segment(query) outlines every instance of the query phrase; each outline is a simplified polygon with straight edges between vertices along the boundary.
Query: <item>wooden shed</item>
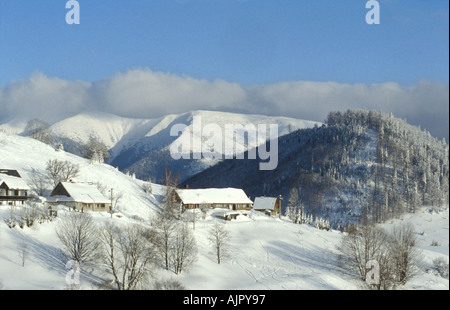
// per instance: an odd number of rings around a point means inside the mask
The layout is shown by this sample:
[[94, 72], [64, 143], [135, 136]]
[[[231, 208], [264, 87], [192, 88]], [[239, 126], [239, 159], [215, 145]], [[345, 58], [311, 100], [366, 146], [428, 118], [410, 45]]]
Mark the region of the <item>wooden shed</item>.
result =
[[253, 207], [253, 210], [263, 212], [269, 215], [275, 216], [277, 215], [281, 215], [281, 197], [279, 196], [277, 197], [256, 197], [255, 200]]

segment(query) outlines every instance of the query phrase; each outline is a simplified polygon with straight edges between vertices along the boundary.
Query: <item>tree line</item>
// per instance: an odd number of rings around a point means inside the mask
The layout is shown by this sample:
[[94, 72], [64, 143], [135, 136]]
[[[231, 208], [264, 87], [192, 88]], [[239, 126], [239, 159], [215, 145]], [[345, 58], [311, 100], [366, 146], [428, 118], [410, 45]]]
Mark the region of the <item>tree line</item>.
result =
[[[112, 221], [107, 221], [101, 224], [94, 221], [91, 213], [70, 212], [60, 219], [56, 226], [56, 233], [63, 246], [63, 253], [66, 260], [78, 262], [82, 266], [94, 263], [103, 265], [111, 278], [101, 286], [106, 289], [128, 290], [141, 289], [184, 289], [183, 285], [177, 280], [158, 280], [153, 272], [158, 266], [171, 271], [175, 274], [180, 274], [188, 268], [196, 261], [198, 251], [193, 229], [181, 212], [180, 205], [175, 198], [174, 191], [177, 187], [177, 178], [173, 176], [170, 171], [166, 170], [164, 183], [166, 187], [166, 193], [160, 208], [147, 222], [118, 224]], [[209, 231], [209, 240], [212, 251], [219, 265], [227, 255], [230, 243], [229, 233], [222, 224], [216, 223]], [[153, 278], [153, 283], [149, 282]]]
[[295, 218], [299, 212], [327, 218], [336, 226], [342, 224], [346, 226], [352, 222], [371, 223], [379, 223], [407, 212], [415, 212], [422, 206], [440, 207], [449, 203], [449, 176], [448, 145], [445, 140], [440, 141], [418, 127], [412, 126], [390, 114], [386, 114], [379, 112], [349, 110], [345, 112], [329, 112], [325, 126], [299, 131], [283, 142], [297, 145], [290, 160], [294, 161], [295, 172], [288, 176], [289, 191], [286, 209], [290, 217]]

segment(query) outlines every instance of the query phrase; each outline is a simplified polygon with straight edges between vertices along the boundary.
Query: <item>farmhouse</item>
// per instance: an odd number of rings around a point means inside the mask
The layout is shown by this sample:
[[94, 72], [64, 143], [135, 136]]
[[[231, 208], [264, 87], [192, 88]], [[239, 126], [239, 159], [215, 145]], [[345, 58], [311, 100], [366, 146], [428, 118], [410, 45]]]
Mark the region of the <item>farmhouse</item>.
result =
[[280, 196], [278, 197], [256, 197], [255, 200], [253, 207], [253, 210], [263, 212], [270, 215], [280, 215], [281, 213], [281, 198]]
[[28, 196], [29, 187], [25, 181], [21, 177], [17, 170], [0, 169], [0, 205], [22, 205], [26, 202], [29, 197]]
[[93, 211], [110, 211], [111, 201], [104, 196], [97, 188], [95, 184], [91, 183], [79, 183], [71, 181], [69, 182], [59, 182], [57, 186], [53, 189], [47, 202], [54, 205], [61, 204], [69, 207], [75, 210], [82, 211], [88, 210]]
[[242, 189], [230, 188], [210, 188], [206, 189], [176, 189], [177, 199], [181, 204], [183, 210], [187, 209], [206, 208], [222, 208], [232, 210], [250, 210], [253, 203], [247, 196]]

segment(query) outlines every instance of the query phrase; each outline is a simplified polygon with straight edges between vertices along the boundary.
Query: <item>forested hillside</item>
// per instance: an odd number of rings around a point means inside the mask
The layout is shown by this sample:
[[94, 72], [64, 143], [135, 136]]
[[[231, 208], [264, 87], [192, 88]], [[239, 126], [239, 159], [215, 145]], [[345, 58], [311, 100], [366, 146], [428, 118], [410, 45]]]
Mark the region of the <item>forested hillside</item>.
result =
[[279, 139], [279, 161], [277, 169], [270, 171], [258, 171], [258, 160], [227, 160], [185, 181], [191, 187], [209, 187], [212, 183], [216, 187], [232, 186], [242, 188], [253, 198], [260, 195], [274, 196], [283, 195], [283, 210], [295, 221], [303, 221], [319, 218], [329, 221], [332, 227], [344, 226], [356, 222], [381, 222], [406, 212], [415, 212], [419, 206], [440, 206], [448, 203], [449, 197], [448, 179], [449, 169], [448, 144], [432, 137], [429, 133], [410, 125], [405, 121], [380, 112], [349, 110], [345, 112], [330, 112], [324, 126], [298, 130]]

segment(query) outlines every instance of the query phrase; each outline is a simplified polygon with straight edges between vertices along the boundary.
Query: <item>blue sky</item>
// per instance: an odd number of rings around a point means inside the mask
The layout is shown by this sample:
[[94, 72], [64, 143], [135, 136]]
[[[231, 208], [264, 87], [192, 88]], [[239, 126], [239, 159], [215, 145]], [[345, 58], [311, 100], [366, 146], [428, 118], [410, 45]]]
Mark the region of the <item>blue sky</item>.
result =
[[246, 85], [263, 84], [292, 80], [333, 81], [341, 83], [377, 83], [393, 81], [407, 86], [423, 79], [448, 83], [449, 54], [448, 49], [448, 1], [442, 0], [379, 1], [381, 22], [378, 26], [365, 23], [366, 8], [364, 0], [316, 0], [312, 1], [286, 0], [80, 0], [80, 25], [68, 25], [65, 21], [65, 0], [0, 0], [0, 83], [5, 84], [14, 79], [26, 78], [36, 71], [49, 75], [71, 80], [93, 81], [105, 78], [117, 72], [140, 67], [210, 80], [221, 79]]
[[[0, 103], [5, 119], [26, 102], [28, 110], [37, 113], [46, 100], [55, 104], [46, 110], [68, 110], [56, 97], [76, 102], [70, 112], [75, 113], [88, 106], [129, 117], [155, 117], [165, 113], [176, 113], [199, 108], [290, 116], [322, 121], [330, 109], [361, 108], [386, 110], [430, 130], [439, 137], [448, 136], [448, 108], [449, 58], [449, 2], [445, 0], [380, 0], [380, 25], [368, 25], [365, 20], [366, 12], [364, 0], [80, 0], [80, 25], [66, 24], [66, 0], [0, 0]], [[130, 103], [126, 110], [121, 109], [118, 97]], [[61, 112], [51, 120], [68, 115]]]

